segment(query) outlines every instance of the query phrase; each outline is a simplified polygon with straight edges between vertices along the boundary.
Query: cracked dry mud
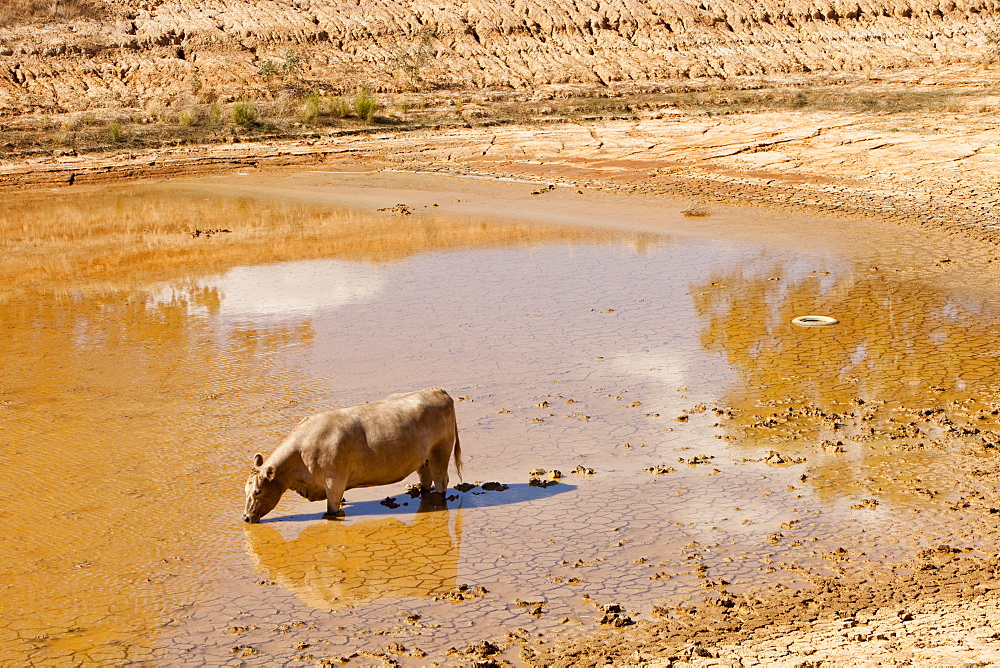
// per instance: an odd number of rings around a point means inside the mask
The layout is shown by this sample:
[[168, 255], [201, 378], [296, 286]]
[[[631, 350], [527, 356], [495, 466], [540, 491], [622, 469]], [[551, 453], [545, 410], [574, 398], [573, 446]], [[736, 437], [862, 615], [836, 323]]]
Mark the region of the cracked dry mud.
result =
[[[406, 175], [299, 172], [34, 194], [2, 205], [5, 345], [0, 402], [5, 422], [4, 504], [2, 660], [42, 663], [396, 663], [463, 662], [595, 664], [843, 661], [859, 653], [881, 652], [894, 662], [995, 660], [996, 532], [1000, 390], [993, 334], [998, 321], [993, 246], [892, 225], [716, 208], [705, 218], [684, 217], [685, 202], [555, 187], [539, 205], [536, 184]], [[302, 415], [428, 382], [428, 368], [458, 401], [468, 482], [443, 509], [406, 493], [406, 485], [349, 492], [345, 522], [322, 522], [320, 507], [289, 495], [261, 525], [241, 524], [242, 482], [253, 452], [270, 450]], [[803, 329], [790, 323], [801, 313], [836, 314], [839, 326]], [[191, 229], [215, 229], [221, 219], [232, 233], [194, 238]], [[407, 217], [376, 212], [401, 202], [414, 212]]]

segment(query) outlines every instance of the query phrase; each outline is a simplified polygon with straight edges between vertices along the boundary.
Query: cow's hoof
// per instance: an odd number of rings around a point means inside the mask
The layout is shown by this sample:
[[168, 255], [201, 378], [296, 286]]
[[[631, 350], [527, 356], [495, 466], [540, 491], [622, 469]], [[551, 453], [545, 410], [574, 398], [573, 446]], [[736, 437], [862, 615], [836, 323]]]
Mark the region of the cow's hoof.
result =
[[333, 520], [342, 518], [345, 516], [345, 512], [343, 510], [339, 510], [332, 513], [328, 511], [323, 514], [323, 519], [329, 520]]

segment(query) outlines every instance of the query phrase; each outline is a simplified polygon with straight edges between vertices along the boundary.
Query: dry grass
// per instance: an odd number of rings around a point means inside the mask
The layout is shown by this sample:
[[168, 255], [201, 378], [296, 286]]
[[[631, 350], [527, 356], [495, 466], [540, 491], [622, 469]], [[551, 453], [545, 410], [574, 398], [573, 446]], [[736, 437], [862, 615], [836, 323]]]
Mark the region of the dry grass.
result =
[[35, 24], [53, 21], [65, 21], [83, 17], [96, 19], [102, 17], [105, 12], [104, 8], [98, 3], [91, 0], [0, 0], [0, 25], [12, 26], [16, 25]]

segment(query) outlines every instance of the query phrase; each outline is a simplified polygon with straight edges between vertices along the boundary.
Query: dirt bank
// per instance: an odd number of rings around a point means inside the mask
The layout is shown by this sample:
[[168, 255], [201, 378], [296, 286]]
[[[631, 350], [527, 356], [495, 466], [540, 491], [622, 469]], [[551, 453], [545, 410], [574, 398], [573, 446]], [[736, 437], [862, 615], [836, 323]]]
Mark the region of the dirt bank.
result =
[[658, 87], [707, 78], [721, 81], [760, 76], [795, 76], [817, 72], [859, 72], [977, 60], [989, 51], [988, 34], [996, 29], [996, 5], [989, 0], [850, 3], [766, 3], [732, 0], [717, 3], [653, 2], [641, 0], [583, 3], [562, 1], [496, 3], [336, 2], [325, 0], [306, 2], [216, 0], [208, 3], [185, 0], [77, 0], [58, 4], [28, 2], [29, 9], [4, 2], [0, 14], [0, 114], [116, 108], [179, 107], [201, 101], [270, 97], [305, 87], [352, 93], [360, 85], [376, 90], [433, 90], [534, 89], [578, 84], [601, 87], [627, 84]]
[[396, 169], [529, 179], [595, 187], [629, 193], [662, 194], [698, 202], [741, 203], [854, 217], [884, 219], [941, 229], [994, 243], [1000, 236], [995, 194], [1000, 191], [1000, 131], [994, 119], [1000, 100], [994, 91], [1000, 71], [958, 67], [906, 71], [880, 80], [859, 79], [833, 87], [799, 89], [796, 106], [781, 108], [775, 95], [743, 90], [714, 91], [703, 97], [650, 96], [640, 104], [597, 105], [592, 97], [550, 102], [523, 122], [512, 122], [507, 105], [483, 103], [475, 115], [467, 108], [432, 126], [420, 121], [394, 129], [391, 125], [301, 130], [297, 137], [276, 138], [250, 131], [232, 142], [37, 156], [12, 156], [0, 164], [0, 189], [11, 190], [258, 168], [313, 165], [328, 169]]

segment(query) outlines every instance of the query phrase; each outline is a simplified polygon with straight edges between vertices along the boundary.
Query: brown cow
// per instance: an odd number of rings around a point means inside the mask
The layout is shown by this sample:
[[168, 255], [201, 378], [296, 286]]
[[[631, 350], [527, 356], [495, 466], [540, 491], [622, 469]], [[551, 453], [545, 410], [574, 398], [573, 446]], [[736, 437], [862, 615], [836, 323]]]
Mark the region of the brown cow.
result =
[[461, 453], [453, 399], [443, 389], [429, 388], [417, 392], [394, 394], [380, 401], [326, 411], [304, 419], [266, 460], [259, 452], [254, 458], [254, 468], [246, 484], [245, 522], [256, 523], [275, 507], [286, 489], [292, 489], [310, 501], [327, 500], [327, 509], [324, 518], [331, 519], [343, 515], [340, 505], [346, 489], [397, 483], [416, 471], [423, 489], [429, 492], [432, 484], [438, 493], [447, 493], [449, 463], [453, 452], [457, 472], [461, 475]]

